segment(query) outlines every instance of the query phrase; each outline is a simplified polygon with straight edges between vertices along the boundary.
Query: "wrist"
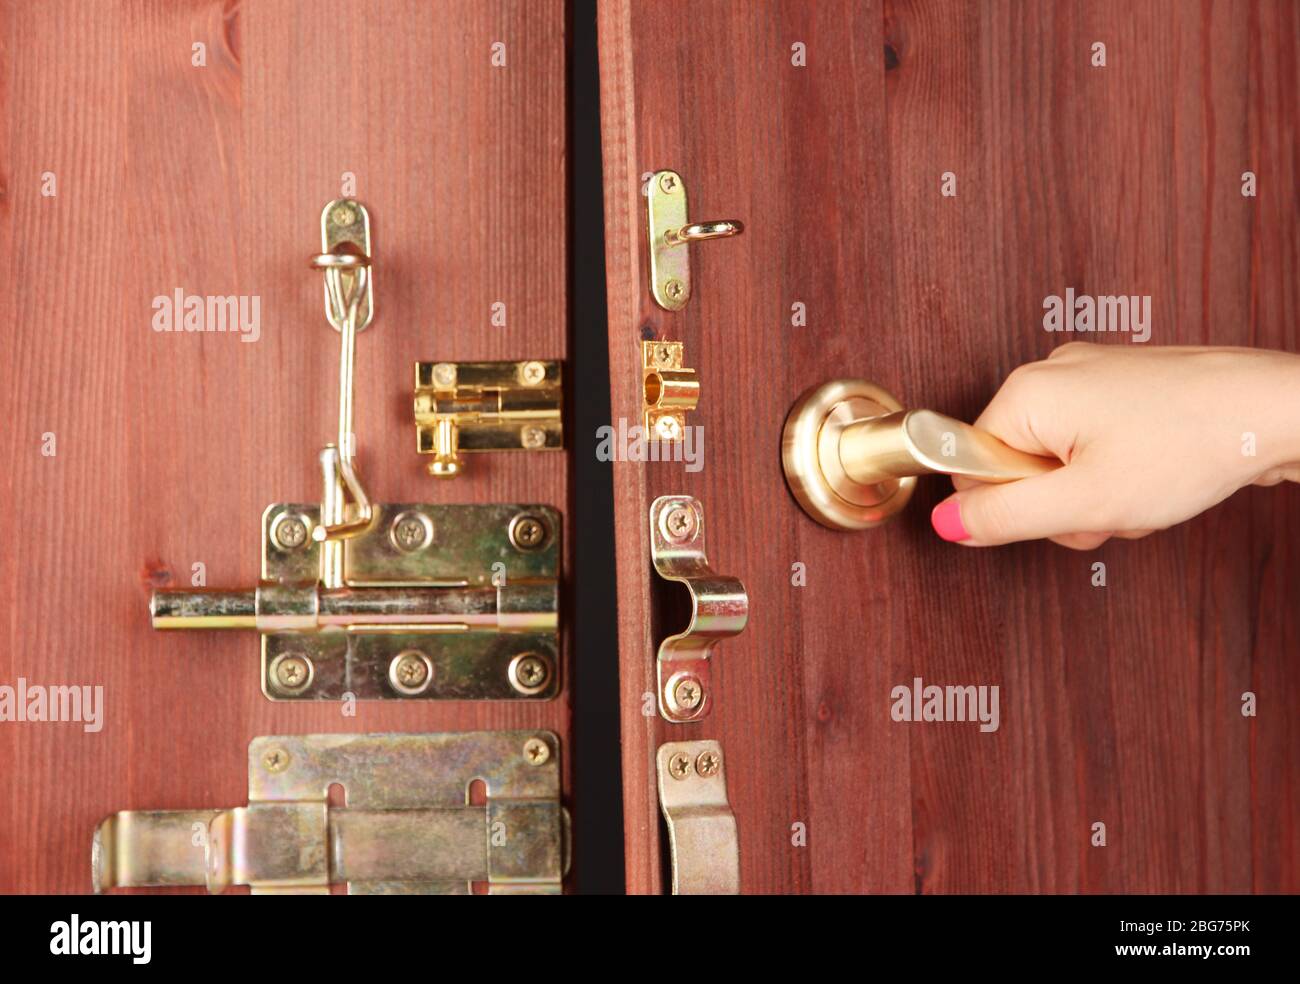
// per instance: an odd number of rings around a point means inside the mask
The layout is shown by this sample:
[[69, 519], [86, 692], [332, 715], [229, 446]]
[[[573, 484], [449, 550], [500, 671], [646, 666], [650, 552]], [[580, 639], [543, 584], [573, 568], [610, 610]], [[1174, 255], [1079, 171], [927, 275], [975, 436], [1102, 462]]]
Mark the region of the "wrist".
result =
[[[1268, 358], [1268, 364], [1251, 399], [1257, 424], [1251, 431], [1254, 435], [1254, 457], [1249, 458], [1252, 482], [1271, 477], [1272, 481], [1294, 476], [1294, 470], [1300, 462], [1300, 355], [1284, 352], [1259, 353]], [[1243, 454], [1248, 436], [1243, 433]]]

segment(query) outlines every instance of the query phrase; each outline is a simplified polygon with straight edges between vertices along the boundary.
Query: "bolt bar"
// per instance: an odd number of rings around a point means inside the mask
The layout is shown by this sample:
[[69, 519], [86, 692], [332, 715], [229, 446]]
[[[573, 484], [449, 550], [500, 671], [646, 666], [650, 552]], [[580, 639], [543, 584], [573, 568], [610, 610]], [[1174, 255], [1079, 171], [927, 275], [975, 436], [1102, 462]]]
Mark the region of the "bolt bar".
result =
[[152, 624], [155, 629], [240, 629], [267, 632], [336, 630], [384, 632], [405, 631], [413, 632], [481, 629], [527, 632], [555, 630], [558, 624], [557, 607], [558, 586], [551, 582], [537, 583], [519, 582], [506, 586], [432, 586], [319, 588], [315, 585], [299, 588], [267, 583], [252, 591], [155, 591], [151, 601]]

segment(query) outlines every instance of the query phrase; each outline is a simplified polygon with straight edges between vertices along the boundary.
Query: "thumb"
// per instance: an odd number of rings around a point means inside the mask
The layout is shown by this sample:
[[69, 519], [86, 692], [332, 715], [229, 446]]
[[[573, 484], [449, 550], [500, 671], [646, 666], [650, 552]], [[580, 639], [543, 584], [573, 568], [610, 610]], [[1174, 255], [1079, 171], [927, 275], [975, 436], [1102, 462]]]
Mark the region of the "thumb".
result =
[[1041, 475], [1004, 484], [980, 484], [954, 494], [937, 505], [931, 515], [932, 525], [939, 536], [946, 540], [972, 546], [988, 546], [1081, 532], [1108, 532], [1112, 529], [1105, 514], [1106, 495], [1097, 493], [1097, 484], [1089, 481], [1083, 465], [1077, 462]]

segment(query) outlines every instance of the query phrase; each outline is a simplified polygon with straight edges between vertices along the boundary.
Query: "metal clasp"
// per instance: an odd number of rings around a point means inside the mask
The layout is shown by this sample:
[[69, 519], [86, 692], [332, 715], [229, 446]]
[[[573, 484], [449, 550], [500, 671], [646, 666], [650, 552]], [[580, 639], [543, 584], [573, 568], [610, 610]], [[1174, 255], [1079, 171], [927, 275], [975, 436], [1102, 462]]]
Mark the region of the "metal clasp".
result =
[[[202, 886], [215, 893], [234, 885], [248, 885], [253, 894], [328, 894], [332, 885], [345, 884], [349, 894], [470, 894], [474, 883], [486, 883], [488, 894], [558, 894], [568, 866], [568, 817], [560, 802], [559, 739], [551, 732], [496, 731], [444, 734], [317, 735], [256, 737], [249, 745], [249, 798], [247, 807], [185, 811], [122, 811], [103, 820], [95, 831], [92, 848], [92, 882], [95, 893], [115, 888]], [[468, 790], [477, 779], [486, 787], [486, 802], [471, 806]], [[327, 791], [336, 784], [343, 788], [346, 805], [330, 805]]]

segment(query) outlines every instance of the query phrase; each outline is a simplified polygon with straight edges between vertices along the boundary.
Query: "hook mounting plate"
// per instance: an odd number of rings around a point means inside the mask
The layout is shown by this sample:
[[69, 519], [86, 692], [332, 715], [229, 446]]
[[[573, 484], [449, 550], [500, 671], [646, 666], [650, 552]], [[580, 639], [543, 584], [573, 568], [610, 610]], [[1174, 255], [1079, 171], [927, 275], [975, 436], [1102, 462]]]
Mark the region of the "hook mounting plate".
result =
[[666, 240], [666, 233], [680, 229], [688, 224], [687, 192], [680, 176], [676, 171], [664, 170], [656, 173], [651, 177], [647, 190], [648, 239], [650, 263], [650, 286], [655, 302], [668, 311], [678, 311], [684, 308], [690, 297], [691, 285], [689, 249], [685, 244], [671, 245]]
[[[367, 209], [355, 199], [340, 198], [330, 202], [323, 208], [321, 218], [322, 240], [322, 255], [371, 257], [370, 219]], [[356, 327], [358, 332], [368, 327], [373, 319], [373, 307], [372, 303], [374, 275], [373, 267], [366, 272], [366, 283], [358, 305]], [[342, 331], [341, 313], [335, 310], [327, 284], [325, 288], [325, 307], [328, 320], [335, 330]], [[353, 288], [354, 271], [344, 269], [339, 272], [344, 296]]]

